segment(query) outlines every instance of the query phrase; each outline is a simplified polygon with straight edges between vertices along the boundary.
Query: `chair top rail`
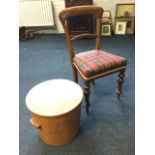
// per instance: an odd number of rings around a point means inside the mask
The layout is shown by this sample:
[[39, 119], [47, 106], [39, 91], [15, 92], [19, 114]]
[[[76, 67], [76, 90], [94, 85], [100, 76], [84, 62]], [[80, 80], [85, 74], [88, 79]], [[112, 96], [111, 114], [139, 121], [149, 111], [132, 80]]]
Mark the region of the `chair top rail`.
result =
[[87, 14], [93, 15], [99, 18], [101, 18], [103, 13], [103, 8], [96, 6], [84, 5], [86, 6], [79, 6], [67, 8], [64, 10], [63, 10], [59, 13], [59, 17], [63, 24], [65, 21], [65, 20], [69, 18], [69, 17], [81, 15], [89, 15]]

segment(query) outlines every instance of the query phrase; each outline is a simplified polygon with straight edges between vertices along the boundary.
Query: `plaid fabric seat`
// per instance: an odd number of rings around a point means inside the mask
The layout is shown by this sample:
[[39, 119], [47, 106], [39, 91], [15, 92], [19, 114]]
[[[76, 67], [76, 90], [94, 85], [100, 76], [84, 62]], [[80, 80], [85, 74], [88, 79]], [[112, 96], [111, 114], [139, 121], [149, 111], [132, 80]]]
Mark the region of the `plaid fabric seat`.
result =
[[84, 76], [88, 77], [102, 73], [107, 71], [113, 69], [123, 66], [127, 64], [127, 60], [124, 58], [107, 52], [100, 50], [91, 50], [93, 51], [83, 52], [76, 54], [74, 58], [73, 57], [73, 61], [77, 66]]

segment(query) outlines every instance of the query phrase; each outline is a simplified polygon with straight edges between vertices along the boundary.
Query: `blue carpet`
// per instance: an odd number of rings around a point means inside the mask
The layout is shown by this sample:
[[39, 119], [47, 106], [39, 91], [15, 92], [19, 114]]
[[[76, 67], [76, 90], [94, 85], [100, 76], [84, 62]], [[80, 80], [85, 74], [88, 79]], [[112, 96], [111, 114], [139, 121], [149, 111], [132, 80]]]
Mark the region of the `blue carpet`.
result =
[[[72, 74], [69, 59], [67, 47], [65, 40], [64, 35], [43, 35], [28, 41], [20, 42], [20, 66], [19, 70], [20, 80], [20, 96], [19, 100], [20, 120], [20, 155], [134, 155], [135, 153], [135, 98], [134, 100], [135, 92], [135, 41], [134, 36], [130, 35], [126, 36], [119, 36], [105, 37], [101, 39], [101, 45], [102, 49], [127, 58], [128, 62], [125, 79], [123, 87], [123, 92], [119, 100], [116, 96], [115, 91], [117, 84], [116, 79], [118, 74], [111, 75], [95, 80], [95, 85], [91, 85], [91, 95], [90, 99], [91, 103], [90, 111], [90, 115], [87, 115], [85, 111], [85, 103], [83, 99], [82, 107], [81, 120], [80, 133], [76, 139], [69, 144], [56, 148], [46, 145], [40, 138], [37, 131], [29, 122], [30, 114], [25, 105], [25, 97], [29, 90], [35, 85], [43, 81], [56, 78], [63, 78], [72, 80]], [[94, 44], [93, 40], [82, 40], [74, 44], [76, 51], [85, 51], [94, 48]], [[79, 85], [83, 85], [82, 79], [79, 77]]]

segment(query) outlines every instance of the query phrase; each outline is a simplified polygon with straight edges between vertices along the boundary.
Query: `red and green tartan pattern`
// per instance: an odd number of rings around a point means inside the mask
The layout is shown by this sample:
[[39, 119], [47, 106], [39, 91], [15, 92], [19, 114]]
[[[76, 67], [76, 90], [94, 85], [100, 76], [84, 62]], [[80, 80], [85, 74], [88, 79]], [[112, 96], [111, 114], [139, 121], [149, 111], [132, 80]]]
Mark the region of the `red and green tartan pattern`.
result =
[[73, 59], [74, 62], [82, 73], [83, 73], [84, 76], [88, 77], [102, 73], [112, 69], [115, 69], [119, 67], [124, 66], [127, 64], [127, 59], [124, 58], [107, 52], [100, 50], [91, 50], [93, 51], [83, 52], [82, 52], [78, 54], [77, 53]]

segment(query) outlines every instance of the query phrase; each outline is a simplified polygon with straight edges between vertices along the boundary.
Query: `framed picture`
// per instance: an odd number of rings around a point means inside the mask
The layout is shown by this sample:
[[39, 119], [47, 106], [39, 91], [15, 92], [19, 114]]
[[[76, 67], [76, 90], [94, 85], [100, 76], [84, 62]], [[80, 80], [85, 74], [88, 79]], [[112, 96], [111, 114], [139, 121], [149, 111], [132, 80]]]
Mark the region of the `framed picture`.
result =
[[126, 33], [129, 34], [133, 34], [134, 32], [135, 21], [134, 17], [130, 18], [116, 18], [116, 22], [121, 21], [126, 21], [127, 23]]
[[102, 36], [111, 36], [111, 25], [109, 24], [102, 24], [102, 34], [101, 32]]
[[116, 21], [115, 26], [115, 34], [123, 35], [127, 34], [126, 33], [127, 22], [125, 21]]
[[110, 18], [111, 16], [111, 12], [107, 10], [105, 10], [103, 14], [103, 17]]
[[134, 17], [135, 15], [135, 4], [133, 3], [129, 4], [117, 4], [116, 11], [116, 17]]
[[111, 22], [109, 18], [105, 17], [102, 17], [102, 21], [100, 22], [105, 23], [110, 23]]
[[108, 23], [106, 24], [111, 23], [111, 12], [109, 11], [104, 11], [102, 19], [101, 23], [102, 22], [103, 23]]

